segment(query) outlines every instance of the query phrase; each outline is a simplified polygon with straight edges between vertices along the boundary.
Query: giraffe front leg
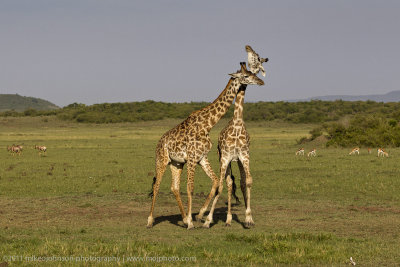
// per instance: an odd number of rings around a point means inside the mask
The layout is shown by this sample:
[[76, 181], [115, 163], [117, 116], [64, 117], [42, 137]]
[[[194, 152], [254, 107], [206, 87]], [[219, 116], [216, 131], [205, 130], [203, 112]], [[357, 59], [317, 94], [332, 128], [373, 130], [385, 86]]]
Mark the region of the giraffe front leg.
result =
[[245, 179], [246, 187], [246, 196], [245, 200], [246, 206], [246, 211], [245, 224], [247, 227], [254, 226], [255, 224], [253, 220], [251, 211], [250, 202], [250, 195], [252, 183], [252, 177], [250, 173], [250, 171], [249, 160], [243, 160], [239, 166], [241, 173], [245, 173], [246, 177]]
[[215, 193], [218, 187], [219, 180], [215, 173], [213, 171], [207, 157], [203, 157], [203, 158], [199, 163], [207, 175], [212, 181], [213, 182], [211, 190], [208, 196], [207, 197], [205, 202], [200, 210], [198, 215], [196, 216], [196, 220], [201, 221], [206, 211], [211, 200], [215, 195]]
[[186, 217], [186, 221], [188, 228], [186, 229], [190, 229], [194, 228], [194, 226], [192, 220], [192, 197], [194, 189], [194, 176], [196, 164], [194, 160], [190, 160], [192, 161], [188, 161], [187, 170], [187, 174], [188, 176], [187, 181], [187, 185], [188, 205], [188, 212]]
[[232, 217], [231, 208], [232, 190], [233, 185], [233, 181], [231, 175], [229, 174], [230, 172], [231, 167], [229, 164], [227, 171], [226, 181], [228, 190], [228, 209], [227, 213], [226, 226], [231, 226]]

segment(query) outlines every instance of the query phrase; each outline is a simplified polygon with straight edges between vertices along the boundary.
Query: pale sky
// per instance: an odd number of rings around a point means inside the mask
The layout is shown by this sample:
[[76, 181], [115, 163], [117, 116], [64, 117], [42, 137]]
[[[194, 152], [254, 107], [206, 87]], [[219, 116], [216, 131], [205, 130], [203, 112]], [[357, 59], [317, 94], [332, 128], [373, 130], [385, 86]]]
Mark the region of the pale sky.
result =
[[212, 0], [193, 1], [163, 0], [146, 1], [122, 0], [1, 0], [0, 5], [0, 92], [43, 98], [61, 106], [75, 102], [88, 104], [108, 102], [125, 102], [151, 100], [170, 102], [213, 101], [224, 88], [229, 79], [228, 74], [240, 69], [239, 62], [247, 59], [244, 47], [248, 43], [262, 56], [271, 59], [264, 66], [267, 72], [264, 86], [249, 86], [246, 95], [246, 101], [274, 101], [324, 95], [378, 94], [400, 89], [400, 1], [394, 0], [259, 0], [226, 1]]

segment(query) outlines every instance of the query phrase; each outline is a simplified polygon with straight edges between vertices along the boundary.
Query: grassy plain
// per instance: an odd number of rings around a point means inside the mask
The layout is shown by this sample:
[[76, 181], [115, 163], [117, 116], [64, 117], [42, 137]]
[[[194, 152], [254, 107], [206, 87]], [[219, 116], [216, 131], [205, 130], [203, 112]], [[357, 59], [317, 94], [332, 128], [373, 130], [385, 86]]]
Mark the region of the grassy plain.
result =
[[[350, 256], [360, 265], [400, 265], [400, 194], [399, 149], [388, 149], [390, 158], [378, 158], [375, 151], [369, 155], [364, 147], [359, 156], [348, 156], [349, 149], [333, 148], [328, 149], [317, 143], [306, 146], [306, 152], [315, 146], [317, 150], [316, 158], [296, 157], [296, 139], [306, 135], [315, 125], [297, 125], [278, 123], [247, 123], [251, 138], [251, 169], [253, 177], [252, 208], [255, 227], [246, 230], [244, 226], [244, 204], [234, 206], [232, 227], [225, 227], [226, 209], [226, 187], [215, 213], [214, 223], [210, 229], [201, 229], [201, 222], [195, 222], [196, 229], [188, 231], [183, 225], [175, 199], [170, 192], [170, 171], [165, 173], [155, 211], [155, 225], [151, 230], [145, 227], [150, 206], [149, 192], [154, 171], [154, 149], [161, 135], [180, 121], [168, 120], [154, 122], [102, 125], [69, 123], [50, 117], [38, 118], [0, 118], [0, 264], [7, 261], [9, 266], [36, 265], [39, 257], [69, 257], [61, 259], [42, 258], [42, 265], [82, 265], [107, 264], [102, 257], [119, 257], [118, 261], [112, 259], [112, 265], [127, 265], [153, 266], [156, 259], [165, 265], [182, 265], [191, 264], [196, 266], [323, 265], [335, 266], [348, 265]], [[209, 179], [198, 166], [195, 180], [194, 211], [199, 211], [211, 186]], [[210, 132], [215, 145], [209, 155], [214, 171], [218, 173], [216, 146], [217, 135], [227, 121], [222, 121]], [[13, 156], [6, 151], [6, 145], [24, 144], [24, 152], [19, 156]], [[42, 156], [32, 148], [35, 144], [48, 146], [47, 154]], [[183, 199], [186, 203], [186, 175], [184, 171], [181, 186]], [[169, 262], [157, 257], [179, 257], [181, 261]], [[150, 257], [146, 262], [129, 257]], [[238, 178], [239, 173], [234, 163], [234, 172]], [[196, 261], [183, 257], [195, 257]]]

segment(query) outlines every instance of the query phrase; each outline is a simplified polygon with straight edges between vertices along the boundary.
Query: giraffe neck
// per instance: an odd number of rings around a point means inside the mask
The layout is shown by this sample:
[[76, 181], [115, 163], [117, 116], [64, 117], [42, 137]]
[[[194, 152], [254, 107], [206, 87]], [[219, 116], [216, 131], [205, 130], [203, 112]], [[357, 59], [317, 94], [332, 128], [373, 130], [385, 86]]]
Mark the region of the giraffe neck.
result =
[[233, 120], [235, 123], [239, 123], [243, 122], [243, 110], [245, 94], [245, 91], [247, 87], [247, 85], [242, 85], [239, 90], [236, 96], [235, 102], [235, 106]]
[[208, 133], [214, 125], [220, 120], [223, 115], [225, 115], [231, 105], [240, 86], [241, 85], [237, 79], [231, 78], [225, 88], [219, 96], [209, 105], [201, 110], [201, 114], [203, 119], [204, 127]]

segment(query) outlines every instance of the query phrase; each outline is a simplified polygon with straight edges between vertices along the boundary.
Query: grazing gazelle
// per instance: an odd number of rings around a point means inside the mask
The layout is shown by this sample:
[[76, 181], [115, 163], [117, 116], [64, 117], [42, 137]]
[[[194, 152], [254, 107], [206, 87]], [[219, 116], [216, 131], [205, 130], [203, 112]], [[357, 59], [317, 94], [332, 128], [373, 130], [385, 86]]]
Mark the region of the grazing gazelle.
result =
[[389, 157], [389, 154], [386, 152], [385, 152], [383, 148], [378, 148], [378, 158], [379, 156], [386, 157], [384, 156]]
[[13, 157], [16, 154], [20, 155], [21, 151], [22, 151], [22, 147], [18, 146], [17, 146], [13, 144], [11, 147], [7, 146], [7, 150], [12, 153]]
[[316, 149], [315, 148], [309, 152], [308, 153], [307, 155], [308, 157], [313, 156], [315, 157], [316, 155]]
[[43, 154], [45, 154], [47, 150], [46, 146], [38, 146], [36, 145], [33, 147], [39, 151], [39, 156], [43, 151]]
[[359, 147], [354, 147], [356, 148], [353, 148], [351, 152], [348, 154], [351, 155], [356, 154], [356, 152], [358, 156], [359, 154], [359, 149], [360, 151]]
[[303, 155], [304, 157], [304, 148], [299, 148], [295, 153], [295, 155]]

